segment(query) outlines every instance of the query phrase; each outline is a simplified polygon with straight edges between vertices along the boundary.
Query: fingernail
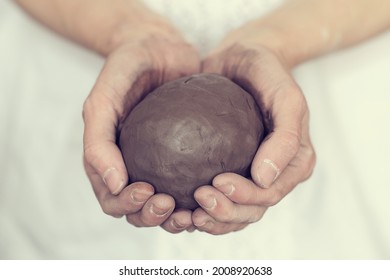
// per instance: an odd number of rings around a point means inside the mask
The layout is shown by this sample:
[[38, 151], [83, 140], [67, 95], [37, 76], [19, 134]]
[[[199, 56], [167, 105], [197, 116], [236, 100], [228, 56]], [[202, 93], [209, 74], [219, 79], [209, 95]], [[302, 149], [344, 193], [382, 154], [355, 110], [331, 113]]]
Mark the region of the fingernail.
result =
[[162, 217], [168, 213], [170, 209], [164, 209], [157, 206], [153, 204], [150, 207], [150, 212], [158, 217]]
[[194, 223], [194, 224], [196, 227], [200, 227], [204, 226], [207, 222], [207, 220], [202, 220], [202, 221]]
[[279, 175], [280, 174], [280, 170], [274, 162], [268, 159], [264, 159], [266, 160], [263, 160], [258, 170], [257, 175], [257, 179], [260, 184], [261, 187], [265, 188], [269, 188], [270, 186], [276, 179]]
[[213, 228], [214, 226], [214, 222], [208, 221], [204, 226], [203, 224], [203, 228], [207, 230], [209, 230]]
[[187, 226], [181, 224], [175, 220], [173, 219], [172, 218], [171, 224], [173, 227], [179, 230], [183, 229]]
[[151, 192], [147, 192], [140, 190], [134, 189], [130, 194], [131, 199], [136, 203], [138, 204], [145, 203], [148, 199], [153, 193]]
[[216, 198], [213, 196], [209, 196], [207, 197], [203, 200], [200, 203], [201, 206], [205, 209], [209, 210], [213, 210], [215, 207], [217, 203]]
[[124, 180], [121, 176], [118, 170], [114, 167], [109, 167], [104, 173], [102, 178], [104, 182], [111, 192], [113, 194], [117, 194], [121, 191], [124, 186]]
[[226, 184], [224, 185], [218, 186], [218, 189], [222, 192], [227, 196], [228, 196], [232, 195], [235, 190], [235, 186], [233, 184], [229, 183], [230, 184]]
[[194, 225], [197, 227], [202, 230], [208, 230], [212, 229], [213, 225], [214, 227], [214, 222], [210, 221], [206, 221], [200, 224]]

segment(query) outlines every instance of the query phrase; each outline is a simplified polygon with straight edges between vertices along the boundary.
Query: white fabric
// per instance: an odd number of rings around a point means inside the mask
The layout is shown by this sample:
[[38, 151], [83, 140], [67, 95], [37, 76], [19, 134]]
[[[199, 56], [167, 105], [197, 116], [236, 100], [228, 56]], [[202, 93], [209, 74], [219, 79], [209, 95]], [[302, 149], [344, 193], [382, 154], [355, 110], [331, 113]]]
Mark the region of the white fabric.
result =
[[[269, 210], [261, 221], [237, 233], [215, 236], [197, 232], [172, 235], [159, 228], [136, 228], [127, 224], [124, 219], [116, 219], [103, 214], [83, 170], [82, 163], [82, 104], [103, 64], [103, 59], [49, 31], [28, 17], [9, 1], [0, 1], [0, 259], [7, 259], [276, 259], [371, 259], [390, 258], [390, 160], [390, 79], [390, 32], [386, 33], [359, 46], [314, 60], [299, 67], [294, 73], [308, 100], [311, 111], [311, 132], [318, 156], [318, 162], [313, 176], [298, 187], [280, 203]], [[169, 17], [204, 54], [221, 39], [226, 32], [249, 19], [262, 15], [279, 4], [280, 1], [159, 1], [147, 0], [148, 5]]]

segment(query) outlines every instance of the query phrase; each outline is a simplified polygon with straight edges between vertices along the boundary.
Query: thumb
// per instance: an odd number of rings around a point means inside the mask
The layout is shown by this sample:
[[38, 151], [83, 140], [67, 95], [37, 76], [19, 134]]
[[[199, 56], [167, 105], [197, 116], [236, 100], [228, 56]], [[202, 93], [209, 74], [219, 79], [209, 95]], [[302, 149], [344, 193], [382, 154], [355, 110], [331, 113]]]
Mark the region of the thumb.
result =
[[298, 153], [301, 144], [302, 132], [302, 121], [306, 111], [306, 102], [304, 97], [299, 89], [291, 88], [287, 93], [276, 95], [272, 106], [271, 115], [273, 126], [272, 131], [268, 134], [266, 138], [260, 146], [254, 158], [251, 169], [252, 180], [258, 185], [264, 188], [270, 187], [273, 183], [290, 163]]
[[117, 120], [115, 112], [110, 106], [111, 102], [107, 100], [100, 100], [102, 97], [93, 96], [88, 97], [84, 105], [83, 111], [84, 127], [84, 163], [87, 174], [94, 188], [99, 185], [96, 181], [96, 176], [91, 176], [98, 174], [112, 194], [118, 194], [128, 182], [128, 176], [121, 152], [116, 144], [116, 128]]
[[120, 193], [127, 183], [128, 179], [127, 171], [126, 170], [118, 148], [113, 144], [108, 142], [94, 145], [85, 145], [90, 148], [85, 148], [84, 157], [84, 163], [87, 174], [96, 192], [98, 192], [97, 187], [101, 185], [97, 181], [95, 174], [99, 175], [100, 179], [112, 194], [116, 195]]

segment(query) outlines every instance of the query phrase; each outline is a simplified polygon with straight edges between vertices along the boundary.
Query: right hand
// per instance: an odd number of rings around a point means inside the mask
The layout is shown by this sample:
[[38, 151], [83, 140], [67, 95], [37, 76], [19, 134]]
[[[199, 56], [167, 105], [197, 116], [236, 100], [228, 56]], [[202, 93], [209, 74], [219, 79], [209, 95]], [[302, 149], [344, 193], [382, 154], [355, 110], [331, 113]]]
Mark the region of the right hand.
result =
[[251, 166], [251, 178], [247, 178], [231, 173], [223, 173], [216, 176], [213, 181], [211, 186], [202, 186], [195, 191], [195, 198], [202, 207], [195, 210], [193, 217], [193, 222], [199, 230], [214, 234], [224, 234], [242, 229], [249, 224], [259, 221], [269, 207], [278, 203], [300, 183], [308, 178], [312, 173], [315, 163], [315, 152], [310, 139], [309, 128], [309, 110], [304, 95], [290, 73], [289, 64], [278, 48], [272, 48], [271, 40], [259, 40], [262, 28], [249, 23], [229, 34], [214, 51], [207, 56], [203, 62], [203, 71], [221, 74], [233, 80], [250, 92], [261, 109], [267, 134], [265, 138], [259, 147]]
[[160, 225], [168, 231], [173, 233], [193, 229], [190, 211], [182, 210], [173, 212], [175, 205], [173, 197], [163, 194], [154, 194], [154, 188], [149, 184], [142, 182], [137, 182], [127, 185], [129, 180], [122, 155], [117, 145], [117, 135], [123, 120], [144, 96], [156, 87], [168, 81], [187, 75], [199, 72], [200, 66], [200, 60], [198, 54], [192, 46], [185, 42], [177, 30], [170, 26], [165, 20], [148, 26], [137, 26], [133, 29], [125, 32], [132, 32], [128, 38], [116, 46], [108, 55], [104, 66], [83, 106], [84, 132], [84, 166], [97, 198], [104, 212], [115, 217], [126, 216], [128, 222], [138, 227], [156, 226]]

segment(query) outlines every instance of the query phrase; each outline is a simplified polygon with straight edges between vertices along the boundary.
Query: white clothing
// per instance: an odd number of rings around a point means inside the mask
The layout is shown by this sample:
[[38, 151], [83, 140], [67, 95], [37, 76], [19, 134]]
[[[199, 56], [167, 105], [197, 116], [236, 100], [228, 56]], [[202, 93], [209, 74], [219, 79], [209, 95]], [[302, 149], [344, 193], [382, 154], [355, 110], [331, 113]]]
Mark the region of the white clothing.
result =
[[[82, 167], [82, 142], [83, 124], [81, 114], [83, 102], [91, 89], [104, 61], [101, 57], [53, 33], [30, 18], [10, 1], [0, 1], [0, 259], [319, 259], [373, 259], [390, 258], [390, 144], [390, 31], [358, 46], [301, 65], [293, 73], [307, 98], [311, 112], [311, 133], [318, 157], [315, 171], [309, 180], [301, 184], [277, 205], [269, 209], [262, 220], [238, 232], [220, 236], [214, 236], [198, 232], [172, 235], [159, 228], [135, 228], [122, 219], [116, 219], [103, 214]], [[194, 0], [180, 1], [146, 0], [148, 5], [171, 19], [198, 48], [205, 54], [230, 30], [250, 19], [263, 15], [278, 5], [282, 1], [198, 1]]]

